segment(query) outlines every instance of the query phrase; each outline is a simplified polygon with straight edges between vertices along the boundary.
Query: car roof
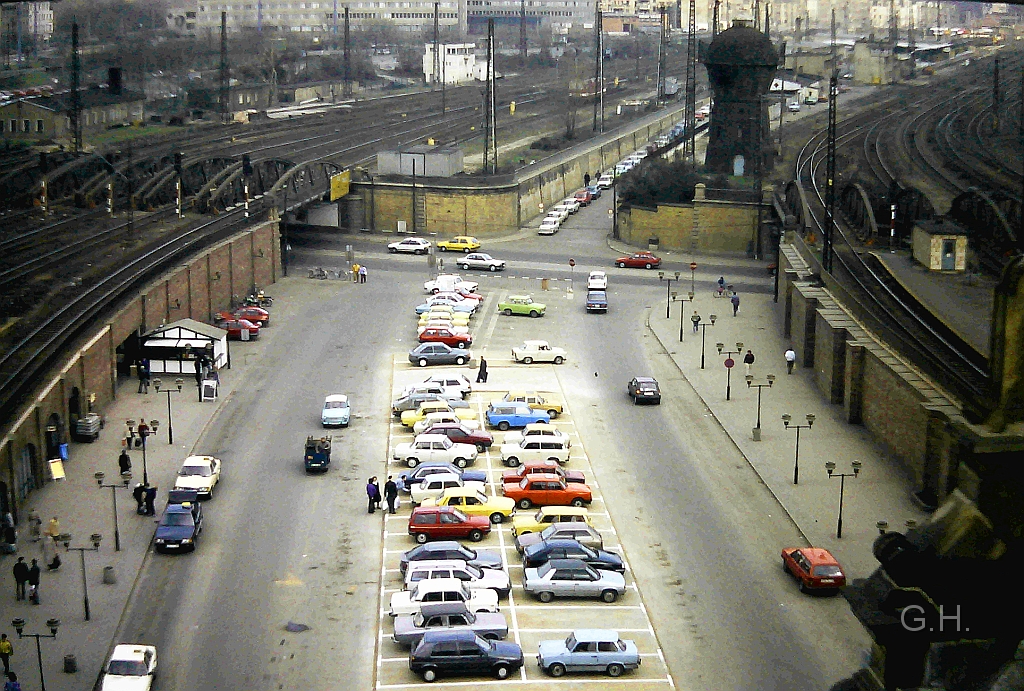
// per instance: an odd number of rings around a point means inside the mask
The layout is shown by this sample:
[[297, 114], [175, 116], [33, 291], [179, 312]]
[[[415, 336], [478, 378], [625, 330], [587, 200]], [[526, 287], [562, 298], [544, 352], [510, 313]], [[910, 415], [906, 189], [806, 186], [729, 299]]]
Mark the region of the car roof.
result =
[[798, 550], [810, 561], [812, 565], [816, 565], [833, 564], [838, 565], [838, 560], [827, 550], [823, 548], [805, 547]]
[[561, 569], [573, 569], [586, 568], [586, 563], [579, 559], [553, 559], [548, 562], [552, 568]]
[[468, 613], [468, 608], [464, 602], [445, 602], [441, 603], [432, 603], [421, 605], [421, 613], [425, 616], [460, 614], [464, 614]]
[[454, 630], [446, 630], [426, 631], [422, 639], [424, 643], [432, 643], [455, 640], [460, 641], [474, 641], [477, 637], [477, 633], [471, 630], [458, 629]]
[[539, 480], [546, 481], [560, 481], [561, 477], [556, 474], [552, 473], [535, 473], [530, 476], [531, 481]]
[[192, 465], [196, 466], [201, 465], [211, 465], [216, 460], [214, 457], [205, 455], [190, 455], [183, 460], [183, 465]]
[[429, 476], [430, 481], [445, 480], [452, 479], [461, 480], [460, 476], [453, 473], [434, 473]]
[[461, 559], [434, 559], [430, 560], [419, 560], [409, 565], [408, 569], [421, 570], [433, 568], [452, 567], [466, 567], [466, 561]]
[[648, 382], [657, 384], [657, 381], [652, 377], [643, 377], [639, 376], [635, 378], [638, 383], [645, 383], [649, 383]]
[[591, 271], [589, 275], [593, 277], [596, 276], [602, 276], [602, 277], [606, 275], [606, 271], [594, 270], [596, 271]]
[[575, 629], [572, 634], [577, 641], [584, 642], [617, 642], [619, 639], [619, 633], [613, 630], [597, 629]]
[[150, 650], [156, 651], [152, 646], [147, 646], [136, 644], [118, 644], [114, 649], [111, 655], [110, 660], [117, 660], [143, 661], [145, 653]]
[[545, 346], [549, 344], [548, 341], [542, 340], [525, 340], [523, 345], [530, 346]]
[[473, 552], [470, 548], [466, 548], [456, 540], [445, 540], [441, 541], [428, 542], [418, 546], [409, 551], [427, 552], [453, 550], [451, 549], [468, 549]]
[[462, 590], [464, 582], [457, 578], [451, 577], [446, 578], [424, 579], [417, 582], [416, 587], [418, 591], [436, 592], [441, 591]]
[[547, 506], [543, 506], [539, 508], [539, 512], [544, 515], [573, 515], [584, 516], [588, 515], [588, 509], [581, 507]]
[[444, 490], [444, 496], [474, 496], [480, 492], [479, 490], [473, 487], [467, 487], [464, 486], [460, 487], [449, 487]]
[[329, 395], [325, 398], [325, 402], [347, 402], [349, 398], [345, 395], [341, 394], [333, 394]]

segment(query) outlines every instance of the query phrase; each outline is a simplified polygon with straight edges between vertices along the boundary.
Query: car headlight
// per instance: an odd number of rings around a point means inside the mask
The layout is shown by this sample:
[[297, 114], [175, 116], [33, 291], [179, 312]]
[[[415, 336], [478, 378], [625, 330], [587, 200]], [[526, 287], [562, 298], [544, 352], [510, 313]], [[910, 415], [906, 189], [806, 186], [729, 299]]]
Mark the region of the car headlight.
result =
[[181, 542], [183, 544], [190, 544], [194, 541], [190, 538], [184, 538], [186, 539], [182, 539]]
[[165, 540], [160, 538], [157, 538], [155, 542], [157, 543], [155, 544], [165, 544]]

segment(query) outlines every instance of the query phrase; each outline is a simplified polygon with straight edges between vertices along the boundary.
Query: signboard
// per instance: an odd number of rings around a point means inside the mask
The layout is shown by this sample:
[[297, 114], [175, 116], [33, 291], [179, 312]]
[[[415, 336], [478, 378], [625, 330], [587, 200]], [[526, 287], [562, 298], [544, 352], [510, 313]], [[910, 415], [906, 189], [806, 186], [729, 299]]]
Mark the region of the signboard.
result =
[[569, 261], [569, 265], [570, 267], [574, 267], [576, 264], [575, 260], [572, 258], [570, 258]]
[[695, 262], [691, 262], [689, 266], [689, 267], [691, 271], [695, 271], [698, 267], [697, 263]]
[[330, 201], [334, 201], [348, 194], [350, 190], [351, 172], [347, 170], [331, 176], [330, 185]]
[[735, 361], [730, 357], [731, 358], [727, 358], [724, 362], [725, 367], [730, 369], [735, 366]]

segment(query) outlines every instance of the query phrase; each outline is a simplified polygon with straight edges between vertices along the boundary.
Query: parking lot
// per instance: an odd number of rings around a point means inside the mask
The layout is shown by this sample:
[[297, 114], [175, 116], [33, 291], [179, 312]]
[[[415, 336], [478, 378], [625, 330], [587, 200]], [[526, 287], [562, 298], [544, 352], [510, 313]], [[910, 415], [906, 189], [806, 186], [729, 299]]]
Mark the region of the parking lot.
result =
[[[571, 437], [572, 447], [566, 469], [583, 471], [594, 495], [589, 510], [592, 525], [601, 532], [606, 550], [620, 554], [626, 566], [626, 593], [612, 604], [586, 599], [558, 599], [545, 604], [522, 591], [523, 569], [508, 521], [493, 527], [491, 533], [478, 543], [468, 543], [474, 548], [498, 552], [513, 585], [509, 597], [498, 603], [510, 629], [507, 639], [522, 646], [526, 665], [506, 681], [476, 677], [442, 677], [437, 684], [466, 689], [497, 683], [541, 689], [596, 684], [645, 689], [661, 689], [674, 686], [641, 595], [633, 579], [628, 560], [603, 501], [601, 490], [576, 429], [571, 411], [567, 408], [551, 423]], [[483, 284], [480, 292], [489, 293], [470, 325], [475, 337], [473, 362], [464, 368], [415, 368], [403, 353], [395, 355], [392, 387], [395, 397], [408, 385], [421, 382], [436, 371], [460, 371], [474, 382], [480, 352], [488, 358], [488, 384], [476, 384], [468, 400], [486, 429], [485, 414], [489, 401], [500, 399], [510, 389], [550, 392], [564, 400], [554, 365], [518, 365], [511, 360], [510, 346], [528, 338], [550, 338], [554, 346], [558, 311], [583, 308], [579, 296], [569, 301], [563, 291], [533, 292], [535, 299], [548, 303], [548, 315], [540, 319], [506, 317], [496, 314], [496, 303], [510, 292], [503, 284], [487, 282], [497, 290], [487, 291]], [[564, 638], [577, 628], [616, 629], [622, 638], [634, 640], [641, 654], [641, 668], [615, 679], [601, 674], [572, 674], [555, 680], [537, 666], [538, 641]], [[408, 494], [402, 494], [399, 513], [385, 516], [376, 681], [378, 689], [419, 687], [428, 685], [408, 669], [408, 649], [392, 642], [393, 622], [388, 612], [391, 595], [404, 587], [399, 567], [400, 555], [417, 544], [406, 532], [411, 508]], [[504, 434], [494, 429], [494, 447], [480, 454], [473, 469], [486, 470], [488, 493], [499, 495], [503, 467], [498, 450]], [[388, 474], [398, 476], [409, 469], [403, 464], [389, 459], [394, 445], [413, 439], [414, 435], [397, 420], [391, 421]], [[414, 319], [410, 314], [410, 330], [414, 329]]]

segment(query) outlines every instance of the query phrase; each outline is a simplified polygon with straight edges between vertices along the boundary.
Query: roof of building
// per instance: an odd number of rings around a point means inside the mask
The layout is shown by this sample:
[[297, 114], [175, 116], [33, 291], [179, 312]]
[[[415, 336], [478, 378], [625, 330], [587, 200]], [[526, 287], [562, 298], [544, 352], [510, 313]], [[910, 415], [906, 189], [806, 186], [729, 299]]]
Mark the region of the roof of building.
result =
[[150, 331], [143, 335], [143, 339], [149, 339], [160, 335], [164, 335], [169, 331], [180, 329], [194, 332], [195, 334], [205, 336], [212, 340], [220, 340], [226, 336], [226, 331], [217, 327], [188, 318], [184, 318], [168, 324], [162, 325]]
[[[98, 88], [80, 89], [80, 95], [81, 105], [84, 110], [123, 103], [132, 103], [146, 100], [146, 95], [142, 91], [124, 90], [119, 93], [112, 93], [106, 88]], [[69, 90], [52, 95], [43, 95], [27, 96], [11, 100], [0, 105], [4, 106], [19, 102], [31, 105], [55, 112], [66, 112], [71, 109], [71, 94]]]
[[704, 60], [705, 64], [765, 66], [777, 66], [779, 59], [778, 52], [770, 39], [761, 32], [748, 25], [737, 22], [732, 27], [721, 33], [712, 41]]
[[914, 223], [916, 228], [930, 235], [951, 235], [956, 236], [969, 234], [969, 230], [949, 218], [939, 217], [939, 218], [928, 220], [920, 220]]

